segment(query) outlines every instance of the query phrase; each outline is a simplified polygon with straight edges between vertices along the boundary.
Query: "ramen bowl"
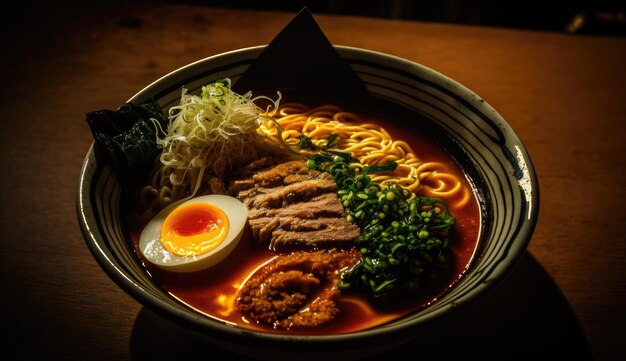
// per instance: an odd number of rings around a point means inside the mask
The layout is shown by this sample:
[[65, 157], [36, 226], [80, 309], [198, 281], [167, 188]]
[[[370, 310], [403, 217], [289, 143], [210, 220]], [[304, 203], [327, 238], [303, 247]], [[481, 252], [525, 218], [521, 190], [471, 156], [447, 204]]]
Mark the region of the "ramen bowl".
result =
[[[273, 359], [293, 356], [314, 359], [324, 355], [347, 355], [352, 358], [382, 351], [416, 338], [434, 324], [452, 315], [496, 285], [515, 267], [525, 252], [535, 227], [539, 206], [538, 184], [531, 160], [522, 143], [508, 123], [482, 98], [461, 84], [427, 67], [395, 56], [358, 48], [334, 46], [341, 57], [348, 62], [373, 97], [402, 107], [429, 121], [450, 139], [458, 151], [458, 159], [474, 186], [479, 204], [481, 225], [478, 246], [470, 264], [460, 279], [446, 292], [426, 307], [394, 321], [361, 331], [328, 335], [294, 335], [263, 332], [234, 327], [207, 317], [178, 301], [159, 286], [146, 271], [133, 251], [121, 209], [123, 189], [110, 165], [97, 156], [94, 146], [89, 149], [81, 170], [77, 195], [77, 209], [79, 221], [87, 246], [100, 266], [115, 283], [141, 304], [164, 317], [188, 328], [209, 340], [235, 352], [260, 358]], [[128, 100], [137, 104], [153, 98], [165, 109], [177, 103], [183, 86], [191, 92], [197, 91], [201, 86], [221, 78], [230, 78], [234, 83], [263, 51], [264, 45], [216, 55], [185, 66], [159, 79]]]

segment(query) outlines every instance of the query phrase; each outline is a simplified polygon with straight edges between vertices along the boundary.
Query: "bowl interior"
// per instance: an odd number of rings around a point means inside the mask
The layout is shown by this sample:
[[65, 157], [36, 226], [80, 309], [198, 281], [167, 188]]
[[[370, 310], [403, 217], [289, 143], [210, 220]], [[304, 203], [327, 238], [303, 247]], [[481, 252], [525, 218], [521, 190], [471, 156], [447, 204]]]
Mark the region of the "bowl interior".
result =
[[[323, 342], [349, 341], [412, 329], [423, 325], [466, 303], [483, 292], [510, 271], [524, 253], [535, 226], [539, 203], [538, 186], [531, 160], [520, 140], [502, 117], [481, 98], [462, 85], [427, 67], [389, 55], [356, 48], [335, 46], [341, 56], [347, 60], [365, 84], [368, 91], [377, 98], [398, 104], [429, 119], [446, 133], [456, 143], [463, 154], [462, 161], [479, 193], [482, 216], [482, 226], [479, 250], [470, 269], [456, 285], [436, 302], [415, 314], [376, 328], [352, 334], [325, 336], [289, 336], [273, 334], [255, 334], [255, 340]], [[223, 335], [234, 337], [249, 336], [253, 331], [234, 328], [206, 318], [176, 301], [155, 284], [134, 255], [120, 209], [123, 191], [110, 166], [91, 147], [85, 159], [80, 176], [77, 198], [77, 207], [80, 224], [88, 246], [103, 270], [122, 288], [141, 303], [167, 317], [209, 336], [219, 337]], [[201, 86], [226, 76], [236, 82], [250, 64], [263, 50], [261, 46], [231, 52], [204, 59], [177, 70], [154, 82], [132, 97], [129, 101], [139, 103], [152, 97], [165, 109], [178, 103], [182, 86], [193, 93], [199, 90]]]

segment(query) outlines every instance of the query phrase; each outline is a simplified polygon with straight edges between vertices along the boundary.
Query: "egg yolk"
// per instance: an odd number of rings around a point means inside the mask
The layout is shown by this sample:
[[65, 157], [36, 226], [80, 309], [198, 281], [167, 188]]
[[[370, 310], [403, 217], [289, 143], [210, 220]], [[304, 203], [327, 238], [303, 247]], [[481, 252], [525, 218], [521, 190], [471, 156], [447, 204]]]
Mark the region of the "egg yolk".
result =
[[190, 203], [177, 208], [167, 216], [163, 223], [161, 231], [161, 242], [166, 250], [174, 254], [181, 256], [196, 256], [209, 252], [221, 244], [224, 240], [228, 232], [229, 222], [225, 213], [219, 208], [211, 204], [203, 203]]

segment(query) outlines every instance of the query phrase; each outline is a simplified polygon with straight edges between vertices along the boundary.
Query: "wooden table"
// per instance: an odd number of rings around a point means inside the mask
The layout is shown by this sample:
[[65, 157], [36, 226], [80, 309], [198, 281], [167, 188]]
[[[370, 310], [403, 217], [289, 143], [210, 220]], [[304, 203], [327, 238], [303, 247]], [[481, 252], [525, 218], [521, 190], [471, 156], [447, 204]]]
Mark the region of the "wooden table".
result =
[[[80, 165], [93, 139], [83, 117], [90, 110], [116, 107], [153, 80], [181, 66], [207, 56], [239, 48], [268, 43], [295, 14], [221, 10], [208, 8], [135, 2], [123, 7], [80, 8], [40, 10], [30, 23], [14, 19], [12, 29], [5, 29], [1, 65], [1, 215], [0, 220], [1, 342], [10, 359], [116, 360], [145, 359], [158, 355], [229, 357], [227, 352], [147, 310], [117, 287], [102, 271], [85, 246], [76, 218], [75, 195]], [[446, 74], [477, 92], [506, 118], [524, 142], [534, 162], [541, 187], [541, 215], [526, 257], [507, 281], [466, 310], [463, 321], [388, 355], [414, 349], [417, 355], [438, 357], [472, 355], [489, 359], [499, 357], [557, 355], [573, 358], [622, 359], [626, 356], [624, 344], [626, 251], [626, 216], [621, 199], [626, 191], [625, 127], [626, 38], [568, 36], [552, 33], [315, 15], [318, 22], [332, 43], [372, 49], [413, 60]]]

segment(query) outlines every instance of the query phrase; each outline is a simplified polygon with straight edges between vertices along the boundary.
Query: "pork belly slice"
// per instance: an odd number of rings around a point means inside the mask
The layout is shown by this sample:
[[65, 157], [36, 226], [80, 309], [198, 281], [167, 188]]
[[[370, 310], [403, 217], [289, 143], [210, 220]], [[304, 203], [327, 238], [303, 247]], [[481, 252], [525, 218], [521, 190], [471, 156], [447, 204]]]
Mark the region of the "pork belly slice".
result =
[[351, 246], [360, 234], [358, 226], [350, 223], [349, 226], [341, 227], [330, 226], [324, 229], [316, 231], [273, 231], [270, 243], [270, 249], [277, 251], [283, 251], [299, 247], [310, 248], [323, 248]]
[[283, 162], [287, 161], [288, 157], [280, 155], [275, 156], [269, 156], [260, 158], [240, 168], [235, 175], [233, 180], [229, 185], [228, 189], [231, 195], [236, 195], [240, 192], [255, 186], [257, 182], [252, 178], [257, 174], [263, 173], [269, 170], [277, 164]]
[[321, 173], [312, 179], [274, 188], [256, 188], [256, 192], [252, 192], [248, 197], [243, 199], [239, 197], [249, 208], [271, 208], [284, 207], [297, 202], [307, 201], [321, 194], [337, 191], [337, 187], [331, 175], [327, 173]]
[[300, 160], [296, 160], [278, 164], [278, 165], [267, 170], [262, 171], [253, 175], [252, 178], [257, 186], [266, 188], [269, 187], [273, 187], [295, 183], [303, 180], [310, 179], [318, 175], [320, 171], [309, 170], [304, 161]]
[[264, 218], [253, 219], [249, 219], [248, 223], [252, 232], [253, 238], [259, 243], [263, 244], [268, 243], [271, 238], [273, 233], [280, 225], [280, 219], [278, 218], [262, 217]]
[[238, 170], [237, 175], [238, 178], [245, 178], [253, 176], [257, 172], [264, 170], [286, 160], [286, 158], [282, 156], [266, 156], [253, 161], [242, 167]]
[[[260, 194], [268, 194], [283, 191], [284, 187], [293, 184], [307, 181], [320, 180], [332, 180], [333, 178], [327, 173], [322, 173], [315, 171], [311, 171], [311, 173], [303, 174], [286, 174], [280, 183], [275, 183], [265, 182], [257, 183], [254, 178], [250, 178], [241, 180], [236, 180], [231, 183], [231, 189], [237, 189], [241, 188], [242, 190], [236, 193], [236, 197], [244, 202], [249, 198], [253, 198]], [[293, 187], [299, 189], [306, 186], [306, 184], [298, 186]], [[266, 184], [263, 186], [260, 184]], [[270, 187], [267, 185], [273, 185]]]
[[246, 179], [239, 179], [232, 181], [229, 185], [228, 189], [230, 193], [230, 194], [235, 195], [239, 194], [254, 187], [255, 185], [254, 181], [251, 177]]
[[342, 203], [334, 193], [326, 193], [313, 198], [307, 202], [294, 203], [285, 207], [269, 209], [269, 208], [249, 208], [248, 218], [252, 219], [264, 217], [287, 217], [289, 216], [310, 219], [320, 217], [342, 216], [344, 209]]
[[319, 176], [319, 172], [313, 172], [309, 174], [294, 174], [286, 175], [278, 181], [276, 179], [272, 179], [272, 181], [266, 181], [258, 182], [253, 178], [242, 179], [233, 181], [230, 185], [231, 194], [236, 195], [238, 199], [245, 199], [260, 193], [270, 193], [279, 189], [280, 186], [289, 185], [291, 184], [314, 179]]
[[253, 233], [254, 238], [261, 243], [271, 243], [271, 239], [275, 230], [279, 230], [292, 231], [296, 232], [305, 231], [316, 231], [331, 228], [337, 230], [348, 229], [356, 226], [343, 218], [336, 217], [330, 218], [305, 219], [289, 216], [283, 217], [265, 217], [249, 220], [249, 224]]

